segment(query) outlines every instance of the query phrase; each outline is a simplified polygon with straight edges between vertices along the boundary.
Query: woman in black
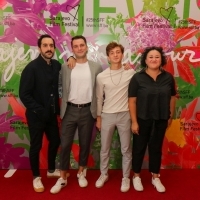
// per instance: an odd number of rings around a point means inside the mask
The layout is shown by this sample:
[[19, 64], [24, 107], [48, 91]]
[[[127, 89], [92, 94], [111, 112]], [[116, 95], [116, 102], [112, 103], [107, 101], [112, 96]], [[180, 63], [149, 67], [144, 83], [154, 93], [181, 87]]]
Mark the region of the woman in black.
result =
[[136, 73], [132, 78], [129, 85], [129, 106], [132, 123], [131, 127], [133, 134], [133, 156], [132, 165], [134, 173], [133, 179], [133, 183], [135, 190], [139, 191], [143, 191], [143, 188], [140, 177], [140, 173], [144, 156], [147, 147], [148, 145], [149, 159], [149, 170], [152, 174], [152, 183], [158, 192], [165, 192], [165, 188], [161, 182], [159, 178], [159, 172], [161, 164], [162, 150], [162, 146], [165, 133], [167, 127], [171, 124], [174, 111], [175, 107], [175, 95], [176, 95], [174, 79], [172, 75], [164, 70], [163, 67], [166, 63], [166, 58], [164, 55], [163, 49], [160, 47], [149, 47], [144, 50], [141, 59], [141, 64], [143, 68], [140, 72]]

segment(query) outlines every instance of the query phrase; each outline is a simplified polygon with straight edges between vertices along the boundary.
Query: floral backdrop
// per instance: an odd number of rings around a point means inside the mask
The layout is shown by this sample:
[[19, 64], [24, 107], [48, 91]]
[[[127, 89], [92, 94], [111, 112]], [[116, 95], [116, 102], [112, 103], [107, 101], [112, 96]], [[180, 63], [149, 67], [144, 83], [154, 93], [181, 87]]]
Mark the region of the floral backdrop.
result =
[[[162, 46], [167, 57], [167, 64], [164, 68], [174, 76], [178, 93], [177, 98], [176, 109], [173, 119], [172, 125], [167, 129], [166, 136], [164, 140], [163, 151], [162, 168], [192, 168], [190, 169], [200, 168], [200, 56], [200, 22], [199, 18], [200, 10], [200, 0], [118, 0], [118, 6], [115, 0], [24, 0], [0, 0], [0, 122], [0, 169], [26, 169], [30, 168], [29, 164], [28, 153], [30, 145], [29, 143], [30, 139], [25, 114], [25, 109], [18, 96], [18, 92], [20, 76], [23, 69], [30, 61], [37, 57], [38, 53], [37, 46], [37, 39], [42, 34], [50, 34], [55, 40], [57, 48], [55, 58], [59, 60], [61, 63], [65, 62], [71, 50], [70, 43], [72, 37], [78, 34], [86, 36], [89, 49], [88, 58], [101, 63], [104, 70], [108, 65], [105, 48], [109, 41], [115, 41], [120, 43], [125, 47], [124, 62], [130, 62], [133, 67], [136, 71], [140, 70], [140, 59], [141, 53], [146, 46]], [[88, 162], [89, 168], [99, 168], [100, 134], [94, 126], [91, 144], [91, 150]], [[109, 167], [113, 169], [121, 168], [121, 158], [119, 137], [116, 129], [115, 130], [111, 147]], [[71, 168], [77, 168], [79, 147], [76, 133], [72, 149], [71, 160]], [[47, 148], [43, 148], [40, 155], [40, 165], [42, 169], [47, 167], [46, 159]], [[143, 168], [148, 168], [148, 154], [145, 155]], [[47, 146], [47, 141], [44, 136], [43, 147]], [[56, 162], [59, 168], [59, 151]]]

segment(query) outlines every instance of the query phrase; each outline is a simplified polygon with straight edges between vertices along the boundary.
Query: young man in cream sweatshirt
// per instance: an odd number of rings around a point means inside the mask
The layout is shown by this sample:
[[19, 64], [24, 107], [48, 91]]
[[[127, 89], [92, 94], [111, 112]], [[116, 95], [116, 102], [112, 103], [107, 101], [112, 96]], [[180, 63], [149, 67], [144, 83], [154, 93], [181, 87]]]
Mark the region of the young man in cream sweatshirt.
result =
[[121, 146], [122, 160], [122, 164], [123, 176], [121, 186], [121, 192], [127, 192], [130, 187], [130, 178], [129, 180], [131, 165], [132, 158], [131, 141], [131, 122], [128, 105], [128, 86], [131, 79], [135, 72], [133, 69], [127, 70], [126, 71], [122, 65], [122, 62], [124, 50], [123, 46], [114, 42], [112, 42], [107, 45], [106, 49], [106, 53], [108, 57], [108, 61], [110, 62], [110, 67], [98, 74], [97, 79], [96, 96], [97, 94], [97, 121], [96, 126], [101, 132], [101, 140], [100, 163], [100, 168], [101, 174], [95, 185], [98, 188], [102, 187], [108, 179], [108, 170], [110, 151], [113, 133], [114, 133], [115, 127], [117, 127], [120, 138]]

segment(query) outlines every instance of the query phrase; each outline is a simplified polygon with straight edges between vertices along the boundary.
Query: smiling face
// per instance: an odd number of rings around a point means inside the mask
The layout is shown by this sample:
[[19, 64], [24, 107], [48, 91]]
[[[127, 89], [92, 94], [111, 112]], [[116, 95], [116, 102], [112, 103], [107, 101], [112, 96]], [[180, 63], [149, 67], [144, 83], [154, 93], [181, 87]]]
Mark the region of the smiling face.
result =
[[116, 47], [110, 50], [108, 54], [108, 59], [111, 64], [116, 64], [121, 63], [121, 62], [123, 58], [123, 54], [121, 49], [118, 45], [118, 47]]
[[47, 37], [45, 39], [44, 37], [41, 41], [41, 44], [39, 48], [39, 50], [42, 56], [45, 60], [49, 60], [54, 56], [55, 50], [54, 43], [52, 39]]
[[87, 45], [83, 39], [74, 39], [72, 42], [72, 50], [77, 60], [78, 59], [82, 59], [86, 58], [87, 53], [88, 49]]
[[152, 51], [149, 51], [146, 57], [146, 58], [145, 62], [148, 67], [148, 68], [153, 69], [158, 69], [161, 65], [161, 55], [159, 51], [155, 50], [150, 50]]

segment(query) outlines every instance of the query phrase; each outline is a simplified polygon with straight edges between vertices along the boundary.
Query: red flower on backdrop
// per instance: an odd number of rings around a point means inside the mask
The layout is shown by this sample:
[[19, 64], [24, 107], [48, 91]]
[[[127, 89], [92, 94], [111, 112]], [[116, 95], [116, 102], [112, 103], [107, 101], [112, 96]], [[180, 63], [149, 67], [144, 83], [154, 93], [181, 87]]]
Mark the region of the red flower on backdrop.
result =
[[[77, 162], [79, 162], [79, 155], [80, 149], [79, 145], [74, 143], [72, 146], [72, 154], [74, 158], [76, 161]], [[88, 158], [88, 161], [87, 166], [90, 167], [94, 167], [95, 165], [94, 159], [91, 154], [90, 154]]]
[[181, 168], [181, 160], [180, 156], [182, 153], [182, 148], [178, 146], [177, 145], [177, 144], [171, 141], [170, 142], [166, 139], [168, 138], [164, 138], [162, 150], [162, 166], [165, 168]]
[[20, 104], [12, 93], [7, 93], [7, 97], [6, 98], [8, 102], [12, 108], [12, 109], [16, 115], [21, 117], [22, 118], [21, 121], [27, 123], [26, 117], [25, 115], [25, 111], [26, 111], [25, 107]]
[[[179, 121], [175, 120], [172, 122], [177, 123], [173, 126], [177, 125], [180, 130], [175, 130], [174, 134], [179, 134], [181, 133], [181, 137], [177, 135], [177, 138], [178, 136], [180, 140], [174, 141], [170, 141], [170, 134], [174, 133], [169, 133], [168, 131], [167, 136], [164, 140], [163, 145], [162, 167], [167, 168], [199, 168], [200, 166], [200, 124], [199, 111], [196, 111], [197, 109], [198, 102], [200, 98], [195, 98], [186, 108], [182, 110]], [[172, 128], [171, 131], [173, 130]], [[184, 142], [183, 140], [184, 137]]]
[[196, 150], [194, 147], [187, 145], [183, 147], [182, 160], [182, 168], [186, 168], [195, 169], [200, 167], [200, 150], [199, 146]]
[[195, 125], [190, 125], [186, 131], [184, 131], [184, 133], [185, 139], [187, 144], [183, 147], [182, 158], [182, 167], [185, 168], [198, 168], [196, 167], [200, 166], [200, 124], [198, 121], [192, 120], [187, 120], [187, 124], [193, 124]]
[[7, 1], [5, 0], [0, 0], [0, 9], [2, 9], [7, 3]]
[[183, 110], [180, 117], [183, 121], [184, 119], [184, 127], [185, 129], [184, 134], [183, 132], [186, 141], [186, 145], [183, 146], [183, 148], [181, 158], [181, 162], [182, 168], [196, 168], [200, 167], [200, 121], [197, 117], [199, 112], [200, 111], [195, 111], [195, 109], [197, 105], [199, 99], [197, 98], [193, 100], [188, 107], [188, 108], [183, 109]]
[[198, 8], [200, 8], [200, 0], [198, 0], [196, 1]]
[[[193, 73], [191, 68], [191, 64], [194, 67], [199, 67], [200, 65], [200, 61], [196, 62], [192, 62], [193, 59], [197, 58], [200, 52], [200, 37], [198, 37], [196, 45], [192, 42], [193, 46], [187, 46], [175, 47], [173, 50], [175, 54], [174, 58], [175, 57], [177, 57], [174, 62], [176, 63], [178, 72], [180, 77], [186, 82], [191, 84], [196, 85], [196, 81]], [[182, 41], [189, 39], [199, 33], [199, 29], [191, 28], [178, 28], [174, 30], [174, 34], [175, 32], [174, 41], [178, 44]], [[165, 67], [166, 71], [170, 72], [173, 76], [174, 75], [174, 71], [173, 62], [170, 56], [167, 56], [167, 64]], [[200, 27], [200, 22], [189, 18], [187, 19], [191, 27], [194, 26]], [[193, 57], [189, 54], [184, 53], [189, 50], [195, 53]]]

